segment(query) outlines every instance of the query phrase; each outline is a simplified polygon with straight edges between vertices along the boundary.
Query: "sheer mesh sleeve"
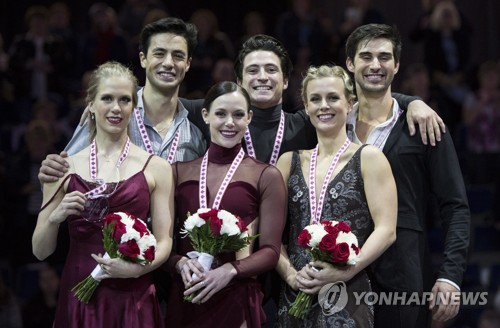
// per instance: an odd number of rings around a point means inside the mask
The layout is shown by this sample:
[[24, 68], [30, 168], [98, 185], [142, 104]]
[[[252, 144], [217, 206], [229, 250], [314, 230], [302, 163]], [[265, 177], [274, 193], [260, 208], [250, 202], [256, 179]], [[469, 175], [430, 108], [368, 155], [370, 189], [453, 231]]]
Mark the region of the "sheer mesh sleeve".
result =
[[[170, 255], [166, 262], [161, 266], [162, 270], [173, 273], [177, 273], [175, 266], [178, 261], [184, 256], [176, 252], [177, 248], [177, 244], [178, 234], [174, 233], [173, 236], [173, 243]], [[172, 164], [173, 177], [174, 181], [173, 182], [175, 187], [178, 177], [178, 167], [177, 163]], [[180, 231], [180, 223], [177, 214], [174, 219], [174, 232], [176, 232]]]
[[258, 188], [260, 191], [259, 222], [259, 249], [248, 257], [241, 260], [232, 261], [233, 266], [236, 268], [238, 277], [249, 277], [257, 275], [273, 269], [276, 265], [279, 258], [280, 252], [281, 241], [285, 220], [285, 189], [282, 177], [279, 171], [274, 166], [268, 166], [262, 173], [258, 183]]

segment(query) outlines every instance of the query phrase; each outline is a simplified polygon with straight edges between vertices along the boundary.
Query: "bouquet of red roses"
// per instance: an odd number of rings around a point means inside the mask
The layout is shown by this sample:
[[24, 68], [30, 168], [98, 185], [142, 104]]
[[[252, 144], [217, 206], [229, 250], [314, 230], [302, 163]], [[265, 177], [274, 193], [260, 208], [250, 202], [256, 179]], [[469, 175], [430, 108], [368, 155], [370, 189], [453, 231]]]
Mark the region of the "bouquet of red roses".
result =
[[[206, 272], [210, 270], [214, 257], [221, 253], [228, 252], [237, 252], [248, 246], [251, 241], [258, 237], [256, 236], [248, 236], [247, 228], [243, 220], [239, 217], [224, 210], [202, 208], [192, 215], [188, 212], [188, 217], [184, 223], [184, 229], [180, 232], [185, 236], [189, 236], [194, 252], [188, 252], [188, 257], [197, 259]], [[194, 298], [196, 292], [184, 297], [185, 300], [190, 301]]]
[[[321, 261], [333, 264], [349, 265], [353, 265], [357, 262], [357, 258], [359, 251], [357, 238], [351, 231], [349, 225], [343, 222], [331, 221], [321, 221], [320, 223], [307, 226], [302, 230], [298, 237], [298, 244], [311, 254], [312, 261]], [[306, 316], [312, 303], [313, 295], [300, 291], [289, 310], [290, 314], [300, 319], [304, 319]]]
[[[124, 260], [145, 265], [152, 262], [155, 258], [156, 240], [142, 220], [128, 213], [119, 212], [109, 214], [104, 217], [103, 238], [104, 248], [106, 252], [103, 258], [120, 258]], [[93, 293], [101, 281], [95, 278], [99, 276], [104, 272], [98, 264], [89, 276], [76, 285], [72, 290], [77, 298], [84, 303], [88, 303]]]

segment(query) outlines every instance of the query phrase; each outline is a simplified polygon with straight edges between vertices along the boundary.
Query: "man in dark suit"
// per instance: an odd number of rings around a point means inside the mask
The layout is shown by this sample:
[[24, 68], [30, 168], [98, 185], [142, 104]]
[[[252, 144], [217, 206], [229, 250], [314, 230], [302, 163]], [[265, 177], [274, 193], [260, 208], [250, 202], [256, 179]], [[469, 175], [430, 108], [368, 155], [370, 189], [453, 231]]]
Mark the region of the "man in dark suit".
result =
[[[395, 27], [381, 24], [367, 24], [358, 28], [349, 36], [346, 46], [346, 65], [355, 78], [358, 101], [348, 120], [348, 128], [353, 141], [372, 144], [382, 149], [389, 160], [398, 189], [397, 241], [372, 265], [374, 292], [418, 292], [421, 298], [424, 291], [430, 291], [433, 279], [432, 300], [425, 306], [391, 305], [375, 305], [375, 327], [426, 327], [430, 325], [431, 311], [433, 320], [444, 321], [451, 319], [458, 313], [460, 303], [456, 298], [436, 304], [437, 296], [452, 295], [457, 296], [465, 269], [469, 238], [470, 214], [463, 180], [453, 142], [449, 134], [444, 134], [441, 142], [434, 147], [423, 145], [417, 135], [410, 135], [400, 104], [391, 96], [391, 83], [399, 68], [401, 49], [401, 38]], [[446, 235], [443, 261], [435, 281], [429, 269], [425, 226], [426, 214], [430, 194], [435, 194]]]

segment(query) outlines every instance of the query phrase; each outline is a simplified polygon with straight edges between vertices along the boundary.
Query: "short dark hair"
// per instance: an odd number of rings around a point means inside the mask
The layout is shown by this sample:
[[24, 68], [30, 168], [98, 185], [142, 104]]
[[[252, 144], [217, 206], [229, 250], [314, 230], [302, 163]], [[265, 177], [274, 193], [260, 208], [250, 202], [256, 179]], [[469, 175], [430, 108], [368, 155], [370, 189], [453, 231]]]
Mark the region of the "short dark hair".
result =
[[197, 36], [198, 32], [196, 26], [193, 24], [185, 22], [181, 19], [173, 17], [166, 17], [168, 18], [163, 18], [144, 26], [141, 32], [140, 37], [139, 51], [140, 51], [146, 54], [150, 44], [151, 39], [154, 35], [164, 33], [170, 33], [176, 35], [182, 36], [186, 41], [188, 49], [188, 57], [191, 57], [198, 43]]
[[395, 62], [399, 64], [402, 48], [402, 42], [400, 34], [396, 26], [391, 26], [384, 24], [366, 24], [355, 29], [349, 36], [346, 42], [346, 56], [353, 61], [360, 44], [365, 44], [374, 39], [383, 38], [390, 40], [393, 45], [393, 54]]
[[260, 34], [251, 37], [245, 41], [235, 61], [234, 68], [237, 79], [241, 81], [243, 73], [243, 65], [245, 57], [250, 53], [256, 51], [269, 51], [274, 53], [278, 56], [283, 74], [285, 79], [289, 80], [293, 66], [287, 51], [281, 42], [273, 37], [266, 35]]
[[210, 88], [207, 92], [204, 100], [203, 107], [208, 111], [210, 111], [210, 107], [215, 99], [223, 95], [235, 92], [238, 92], [243, 95], [246, 101], [247, 105], [247, 112], [250, 111], [250, 98], [247, 91], [243, 88], [234, 82], [230, 81], [223, 81], [218, 83], [217, 83]]

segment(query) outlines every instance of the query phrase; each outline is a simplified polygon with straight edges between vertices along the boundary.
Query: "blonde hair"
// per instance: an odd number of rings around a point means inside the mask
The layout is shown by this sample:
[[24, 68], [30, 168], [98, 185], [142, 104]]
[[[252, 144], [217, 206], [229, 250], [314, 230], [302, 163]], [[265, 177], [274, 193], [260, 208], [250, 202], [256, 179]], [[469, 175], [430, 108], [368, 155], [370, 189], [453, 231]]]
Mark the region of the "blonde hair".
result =
[[354, 89], [354, 85], [349, 75], [342, 67], [334, 65], [324, 65], [317, 67], [311, 66], [308, 70], [302, 82], [301, 89], [301, 96], [305, 105], [307, 102], [307, 87], [310, 81], [317, 79], [323, 78], [336, 77], [340, 78], [344, 84], [344, 92], [346, 99], [350, 102], [354, 101], [356, 97]]
[[[138, 82], [132, 71], [120, 63], [111, 61], [103, 64], [93, 71], [89, 79], [86, 100], [87, 105], [90, 105], [96, 98], [100, 84], [105, 79], [113, 77], [117, 77], [127, 79], [132, 83], [132, 101], [134, 109], [137, 106], [138, 100], [137, 92]], [[89, 119], [89, 136], [91, 141], [95, 137], [96, 131], [96, 127], [94, 119]]]

